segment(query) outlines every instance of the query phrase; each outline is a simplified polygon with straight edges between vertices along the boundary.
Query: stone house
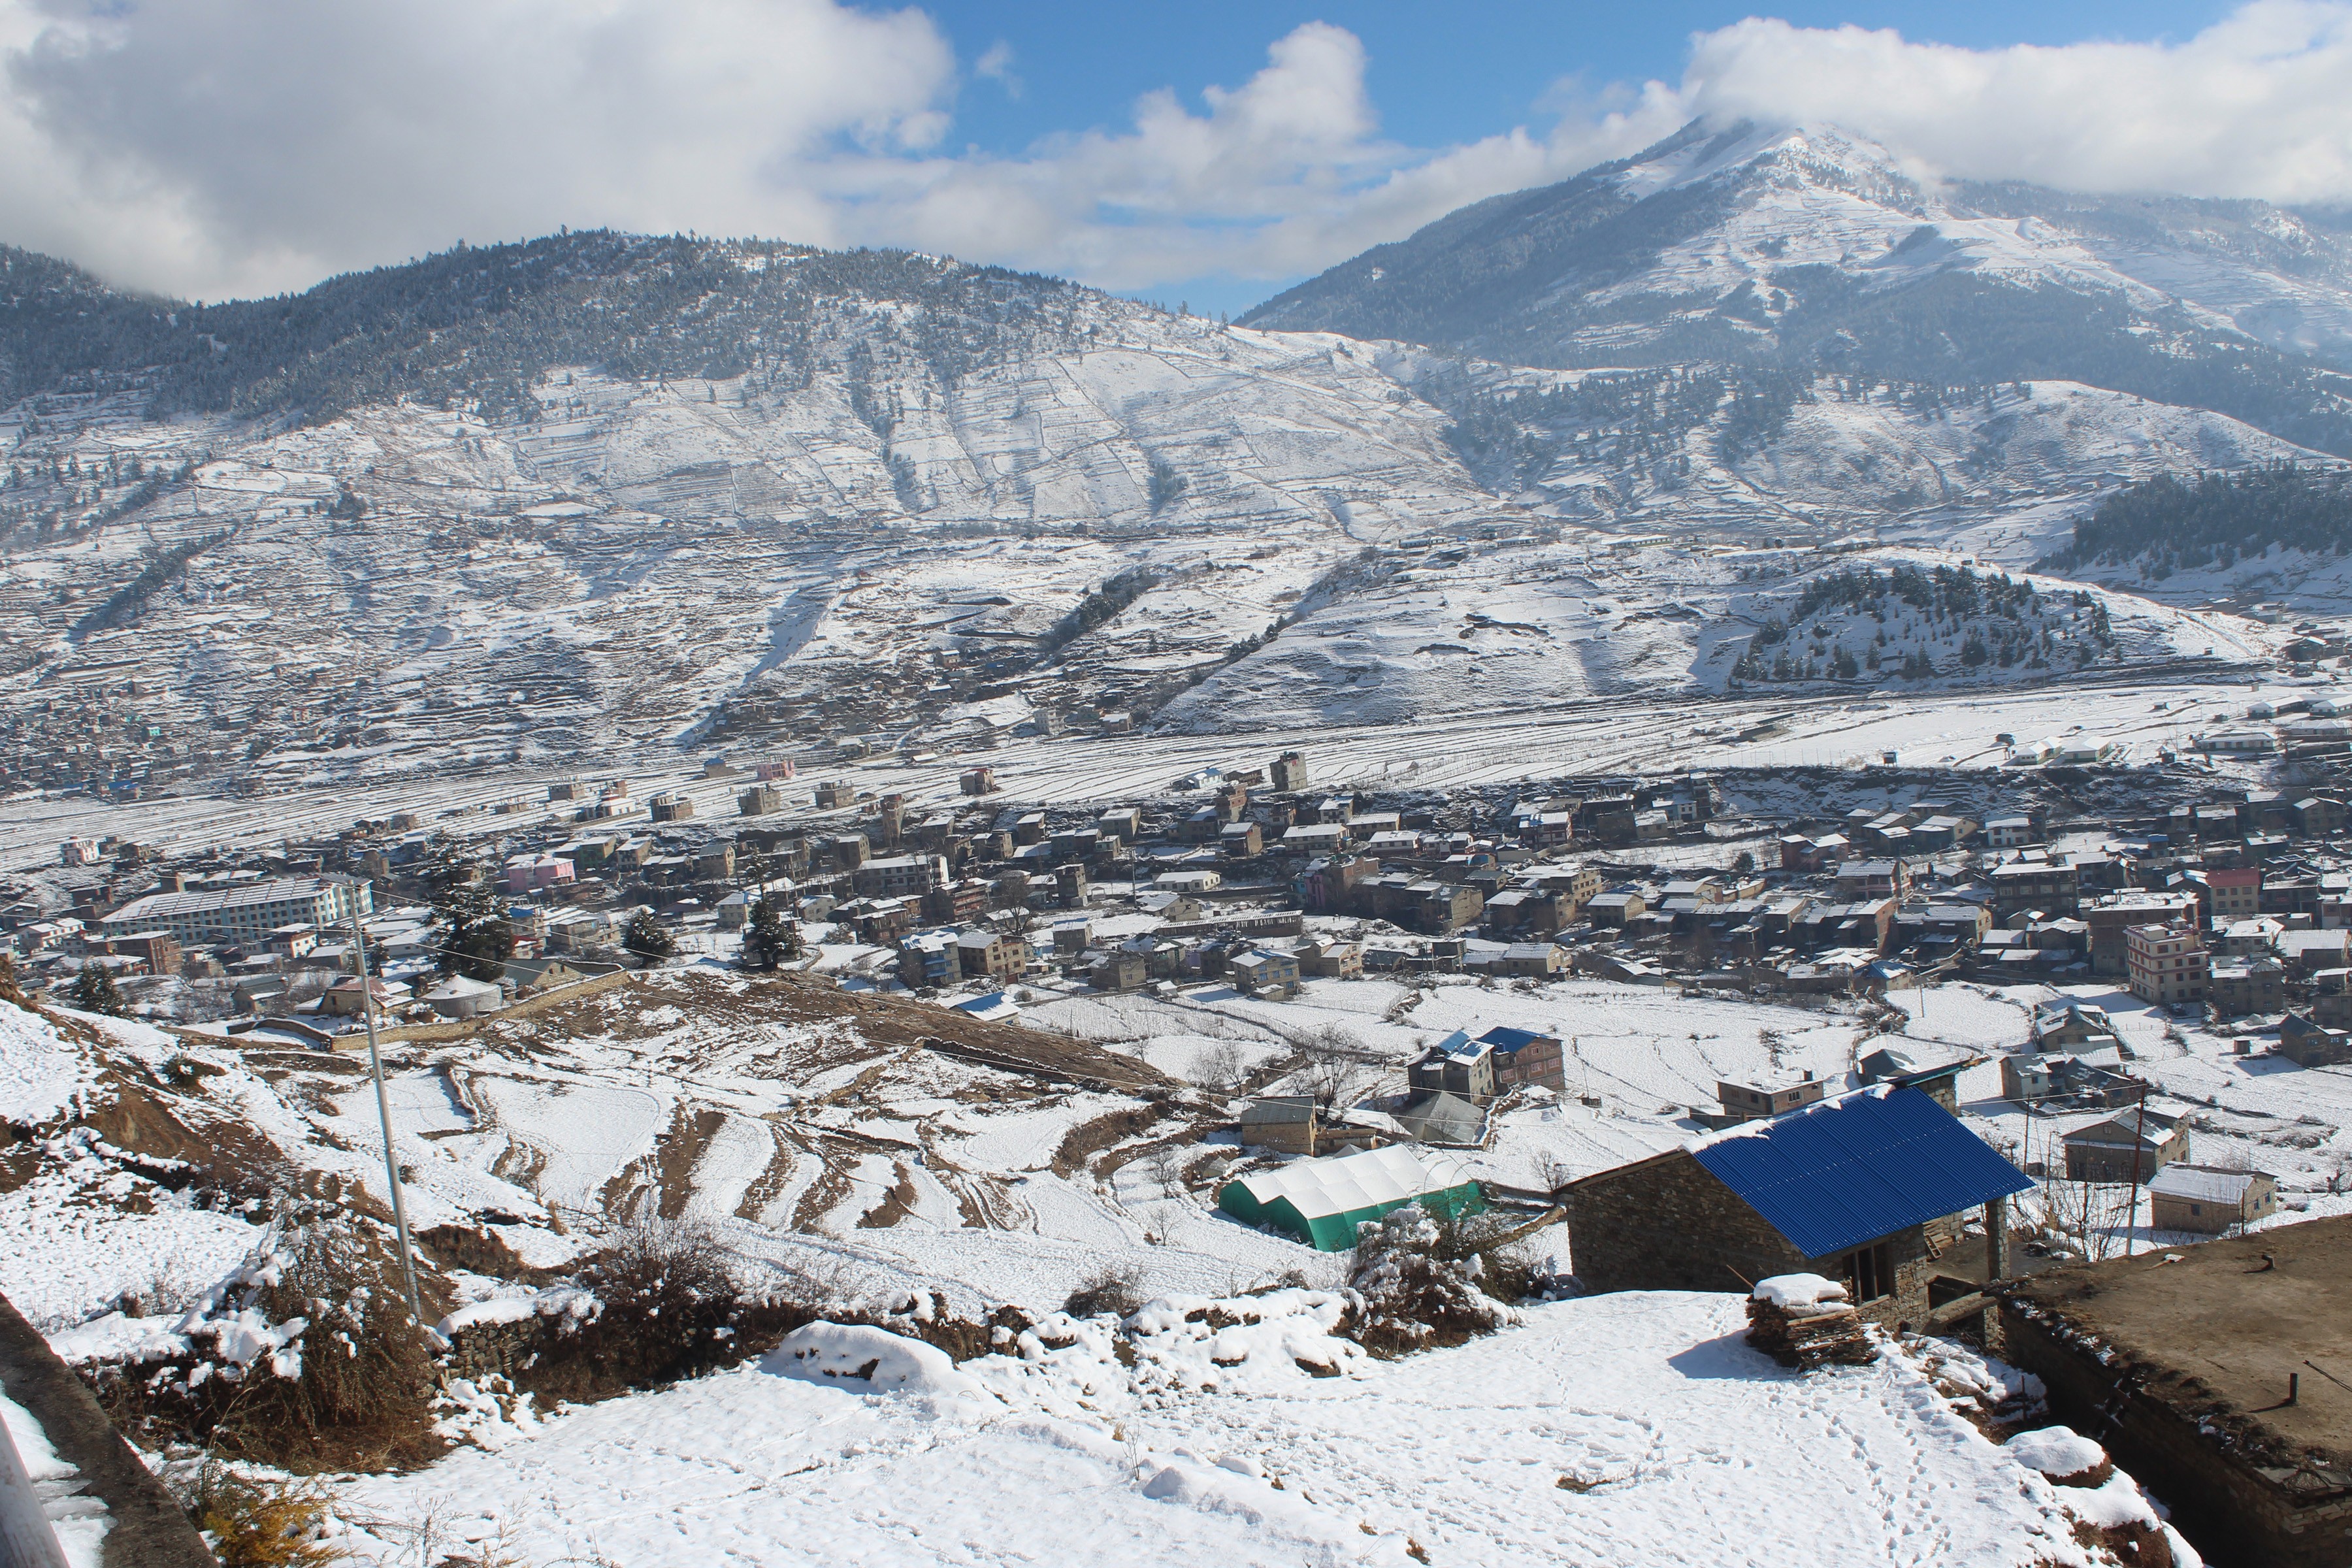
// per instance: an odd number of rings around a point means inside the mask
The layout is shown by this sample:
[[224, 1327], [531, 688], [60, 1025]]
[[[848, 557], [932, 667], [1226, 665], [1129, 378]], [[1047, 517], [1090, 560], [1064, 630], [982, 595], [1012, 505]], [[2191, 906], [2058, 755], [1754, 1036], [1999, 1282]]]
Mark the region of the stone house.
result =
[[1318, 1130], [1318, 1112], [1312, 1096], [1265, 1096], [1252, 1100], [1239, 1119], [1238, 1137], [1242, 1146], [1312, 1158], [1316, 1153]]
[[1577, 1274], [1589, 1289], [1746, 1291], [1754, 1279], [1807, 1271], [1844, 1281], [1861, 1311], [1881, 1321], [1916, 1320], [1927, 1312], [1930, 1279], [1965, 1266], [1948, 1256], [1969, 1210], [1982, 1207], [1992, 1231], [2005, 1240], [2007, 1200], [2032, 1183], [1929, 1096], [1915, 1089], [1874, 1088], [1855, 1091], [1568, 1184], [1553, 1194], [1568, 1210]]
[[1310, 939], [1300, 946], [1296, 954], [1302, 975], [1315, 977], [1349, 979], [1361, 977], [1364, 968], [1364, 949], [1360, 942], [1331, 939]]
[[975, 928], [959, 931], [954, 939], [958, 968], [962, 978], [983, 978], [998, 981], [1017, 978], [1028, 969], [1029, 944], [1024, 940], [992, 930]]
[[2189, 1146], [2189, 1134], [2168, 1117], [2135, 1109], [2062, 1135], [2066, 1176], [2069, 1180], [2095, 1183], [2146, 1182], [2165, 1166], [2186, 1158]]
[[1528, 887], [1507, 888], [1486, 900], [1483, 915], [1488, 934], [1500, 941], [1518, 936], [1549, 937], [1573, 920], [1577, 906], [1566, 893]]
[[1725, 1116], [1739, 1121], [1771, 1118], [1825, 1099], [1826, 1084], [1808, 1073], [1801, 1081], [1777, 1086], [1763, 1086], [1717, 1081], [1718, 1100]]
[[2307, 1069], [2352, 1063], [2352, 1033], [2320, 1024], [2308, 1017], [2289, 1010], [2281, 1022], [2276, 1053]]
[[2118, 1043], [2111, 1018], [2103, 1007], [2079, 999], [2063, 997], [2037, 1005], [2030, 1028], [2031, 1039], [2043, 1051], [2065, 1051], [2074, 1054], [2116, 1047]]
[[2215, 1235], [2278, 1212], [2276, 1179], [2263, 1173], [2193, 1164], [2184, 1161], [2167, 1165], [2148, 1183], [2152, 1226], [2155, 1229]]
[[1252, 995], [1270, 999], [1287, 999], [1298, 991], [1300, 965], [1292, 954], [1255, 949], [1234, 958], [1227, 966], [1236, 989]]
[[2209, 998], [2216, 1013], [2223, 1018], [2281, 1012], [2286, 1004], [2284, 966], [2271, 959], [2259, 959], [2248, 962], [2217, 963], [2212, 970], [2209, 984]]
[[1146, 984], [1148, 963], [1145, 954], [1122, 949], [1103, 953], [1089, 970], [1089, 983], [1096, 990], [1121, 992], [1138, 990]]
[[2080, 903], [2080, 879], [2078, 871], [2071, 861], [2032, 860], [2021, 859], [1995, 867], [1990, 874], [1995, 918], [2003, 921], [2022, 910], [2034, 910], [2048, 915], [2074, 915]]
[[1408, 1067], [1409, 1088], [1419, 1092], [1447, 1092], [1476, 1100], [1492, 1099], [1497, 1092], [1497, 1075], [1494, 1047], [1483, 1041], [1472, 1041], [1465, 1031], [1456, 1030], [1428, 1048], [1424, 1055]]
[[1585, 906], [1585, 912], [1594, 926], [1620, 926], [1645, 913], [1648, 906], [1643, 893], [1633, 890], [1601, 893], [1591, 898]]
[[1568, 973], [1571, 964], [1568, 950], [1548, 942], [1514, 942], [1488, 966], [1489, 972], [1517, 978], [1550, 979]]

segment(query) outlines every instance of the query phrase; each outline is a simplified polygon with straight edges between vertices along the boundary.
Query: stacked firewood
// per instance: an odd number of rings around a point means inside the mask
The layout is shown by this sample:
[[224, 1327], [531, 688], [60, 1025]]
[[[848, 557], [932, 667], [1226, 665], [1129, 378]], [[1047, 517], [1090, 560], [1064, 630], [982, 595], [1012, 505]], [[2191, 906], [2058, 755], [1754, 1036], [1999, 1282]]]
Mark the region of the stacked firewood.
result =
[[1811, 1274], [1775, 1277], [1757, 1283], [1748, 1301], [1748, 1343], [1787, 1365], [1810, 1368], [1830, 1363], [1864, 1364], [1876, 1359], [1876, 1347], [1841, 1285]]

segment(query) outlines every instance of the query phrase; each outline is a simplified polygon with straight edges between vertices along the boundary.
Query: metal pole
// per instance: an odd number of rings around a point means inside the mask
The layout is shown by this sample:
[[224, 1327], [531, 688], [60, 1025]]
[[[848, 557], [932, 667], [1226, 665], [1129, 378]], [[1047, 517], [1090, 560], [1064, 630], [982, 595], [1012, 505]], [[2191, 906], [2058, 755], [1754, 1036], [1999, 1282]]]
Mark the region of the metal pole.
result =
[[362, 984], [362, 1016], [365, 1023], [371, 1068], [383, 1138], [386, 1168], [400, 1256], [412, 1321], [423, 1322], [404, 1209], [402, 1183], [395, 1152], [374, 1016], [373, 979], [369, 968], [358, 907], [359, 882], [347, 884], [351, 899], [349, 912], [354, 955]]

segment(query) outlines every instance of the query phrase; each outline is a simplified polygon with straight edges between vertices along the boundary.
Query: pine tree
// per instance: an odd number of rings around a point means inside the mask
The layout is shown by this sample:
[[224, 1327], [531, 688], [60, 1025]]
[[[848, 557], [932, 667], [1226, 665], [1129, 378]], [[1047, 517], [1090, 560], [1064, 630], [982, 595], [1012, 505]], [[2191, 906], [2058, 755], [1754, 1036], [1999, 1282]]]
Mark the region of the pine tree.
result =
[[72, 1005], [80, 1011], [119, 1016], [124, 1013], [124, 1000], [107, 967], [95, 963], [85, 964], [77, 976], [70, 992]]
[[511, 927], [498, 909], [497, 901], [490, 890], [476, 883], [452, 887], [441, 895], [437, 962], [441, 973], [461, 974], [478, 981], [494, 982], [502, 978], [506, 962], [511, 957], [517, 942]]
[[676, 950], [676, 940], [648, 907], [641, 907], [632, 916], [625, 931], [624, 944], [627, 951], [650, 963], [673, 954]]
[[776, 969], [781, 963], [800, 955], [803, 950], [798, 923], [788, 920], [781, 902], [763, 896], [752, 907], [750, 921], [742, 942], [740, 958], [744, 967], [765, 971]]

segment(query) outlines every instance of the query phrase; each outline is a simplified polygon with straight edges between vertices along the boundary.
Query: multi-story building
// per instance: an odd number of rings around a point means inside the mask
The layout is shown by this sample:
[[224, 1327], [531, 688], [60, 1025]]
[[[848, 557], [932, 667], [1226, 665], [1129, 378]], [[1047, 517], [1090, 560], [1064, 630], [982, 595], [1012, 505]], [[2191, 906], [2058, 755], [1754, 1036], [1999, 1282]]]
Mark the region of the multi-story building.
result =
[[2148, 925], [2133, 926], [2126, 931], [2126, 965], [2131, 993], [2146, 1001], [2161, 1005], [2203, 999], [2210, 984], [2210, 960], [2200, 935], [2192, 925]]
[[917, 898], [950, 879], [944, 858], [935, 854], [880, 858], [863, 863], [851, 871], [853, 890], [862, 898]]
[[2204, 873], [2210, 901], [2210, 919], [2221, 924], [2256, 917], [2261, 911], [2263, 874], [2260, 867], [2215, 868]]
[[183, 947], [204, 945], [261, 945], [274, 930], [297, 923], [327, 930], [347, 924], [354, 910], [362, 915], [373, 912], [372, 883], [317, 877], [266, 879], [223, 889], [156, 893], [136, 900], [105, 919], [104, 931], [113, 937], [163, 931]]
[[1990, 872], [1995, 917], [2001, 921], [2022, 910], [2036, 910], [2049, 916], [2072, 916], [2078, 910], [2080, 896], [2079, 872], [2071, 861], [2019, 859], [1997, 866]]
[[2131, 927], [2147, 924], [2194, 923], [2199, 918], [2199, 900], [2188, 892], [2137, 892], [2123, 894], [2084, 909], [2080, 914], [2088, 928], [2089, 949], [2094, 974], [2114, 975], [2126, 973], [2126, 933]]

